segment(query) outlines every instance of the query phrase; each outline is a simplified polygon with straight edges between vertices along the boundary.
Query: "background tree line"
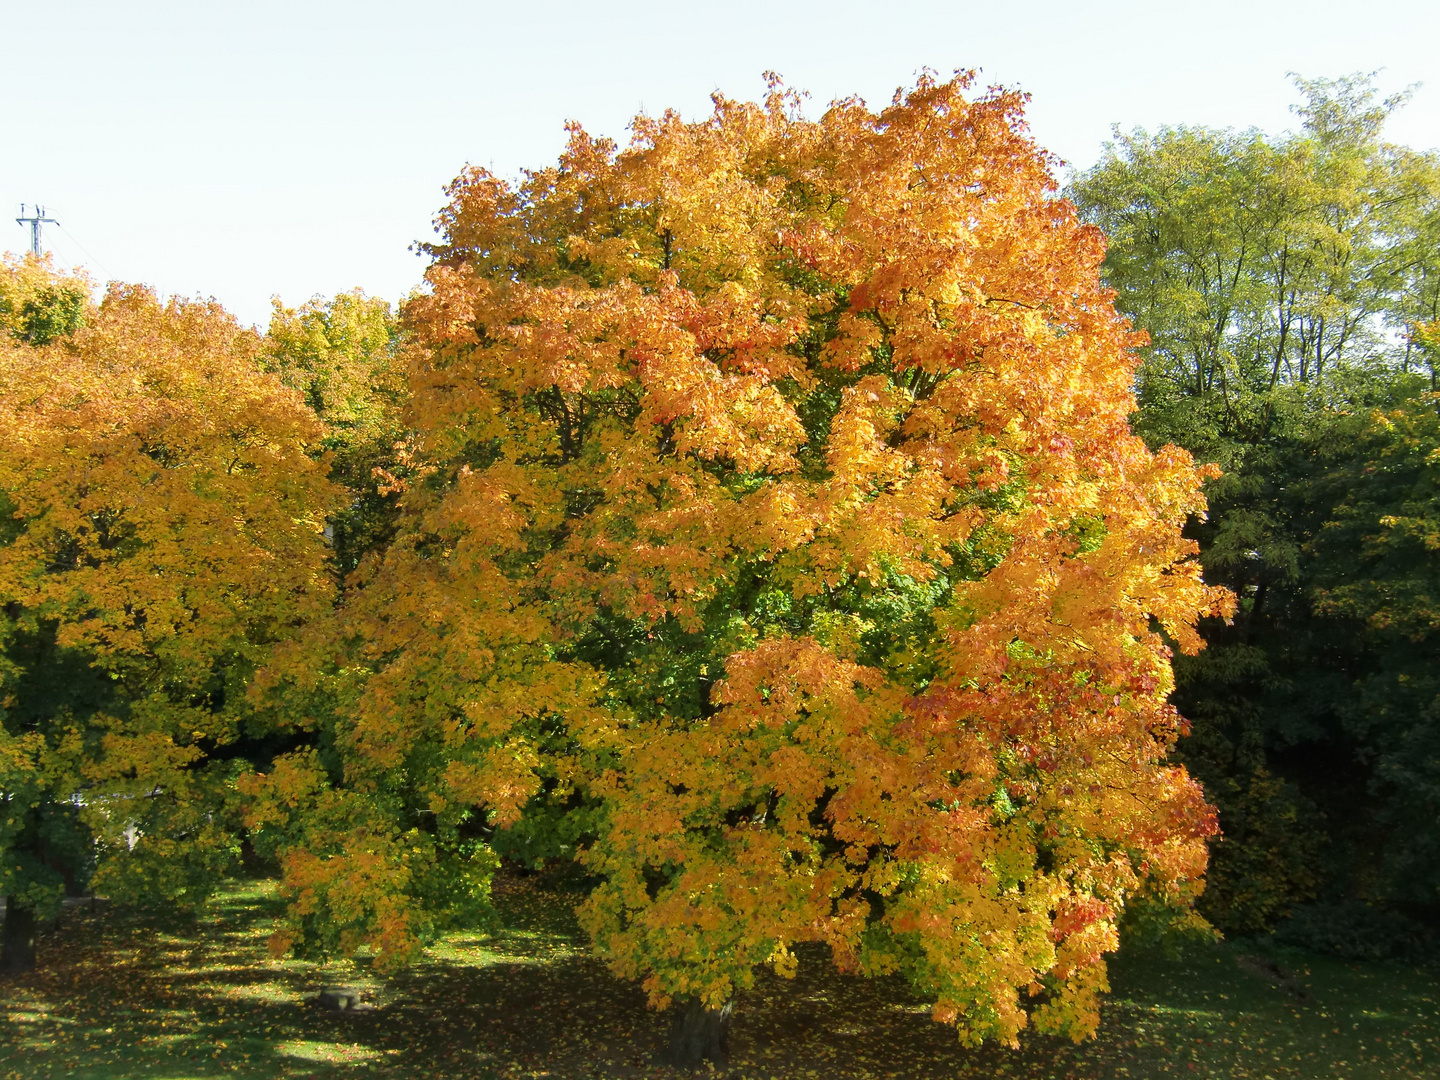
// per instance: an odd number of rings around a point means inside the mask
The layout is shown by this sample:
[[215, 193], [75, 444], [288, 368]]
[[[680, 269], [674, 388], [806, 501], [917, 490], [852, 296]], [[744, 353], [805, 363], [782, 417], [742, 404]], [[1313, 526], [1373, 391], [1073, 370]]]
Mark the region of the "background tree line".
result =
[[1208, 580], [1227, 584], [1240, 598], [1234, 620], [1207, 623], [1203, 654], [1177, 658], [1176, 702], [1193, 727], [1178, 751], [1219, 809], [1223, 836], [1213, 845], [1203, 910], [1215, 925], [1231, 933], [1279, 932], [1300, 942], [1362, 955], [1410, 951], [1440, 900], [1440, 514], [1436, 328], [1440, 312], [1440, 160], [1384, 141], [1383, 122], [1405, 95], [1380, 100], [1369, 78], [1299, 80], [1298, 131], [1285, 135], [1183, 128], [1118, 135], [1097, 165], [1074, 179], [1067, 194], [1108, 236], [1105, 276], [1120, 308], [1150, 335], [1139, 376], [1137, 427], [1153, 445], [1174, 441], [1225, 471], [1207, 484], [1209, 518], [1193, 523]]

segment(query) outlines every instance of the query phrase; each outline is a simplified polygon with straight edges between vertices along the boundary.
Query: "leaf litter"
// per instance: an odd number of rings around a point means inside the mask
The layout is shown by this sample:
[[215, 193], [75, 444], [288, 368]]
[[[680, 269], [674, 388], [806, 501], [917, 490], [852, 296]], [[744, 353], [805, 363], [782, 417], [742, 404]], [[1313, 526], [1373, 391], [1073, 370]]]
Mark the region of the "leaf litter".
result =
[[[42, 942], [42, 970], [0, 985], [0, 1080], [197, 1080], [214, 1077], [468, 1080], [674, 1078], [678, 1073], [655, 1064], [669, 1019], [648, 1009], [641, 989], [616, 979], [589, 953], [572, 913], [577, 894], [542, 889], [533, 879], [503, 877], [497, 881], [498, 924], [492, 933], [458, 932], [433, 945], [422, 962], [387, 980], [362, 963], [274, 960], [265, 947], [279, 909], [269, 883], [237, 883], [197, 920], [120, 911], [73, 909]], [[1098, 1039], [1080, 1045], [1031, 1035], [1014, 1051], [999, 1047], [966, 1050], [901, 981], [838, 976], [818, 951], [802, 949], [795, 979], [763, 975], [739, 1000], [731, 1035], [733, 1080], [929, 1078], [1032, 1080], [1136, 1080], [1168, 1076], [1220, 1080], [1338, 1077], [1360, 1080], [1440, 1078], [1440, 978], [1435, 970], [1397, 964], [1357, 964], [1297, 953], [1255, 958], [1256, 949], [1220, 944], [1170, 959], [1155, 953], [1122, 954], [1112, 965], [1112, 985]], [[380, 1006], [372, 1012], [347, 1015], [318, 1010], [306, 1000], [327, 983], [355, 986]]]

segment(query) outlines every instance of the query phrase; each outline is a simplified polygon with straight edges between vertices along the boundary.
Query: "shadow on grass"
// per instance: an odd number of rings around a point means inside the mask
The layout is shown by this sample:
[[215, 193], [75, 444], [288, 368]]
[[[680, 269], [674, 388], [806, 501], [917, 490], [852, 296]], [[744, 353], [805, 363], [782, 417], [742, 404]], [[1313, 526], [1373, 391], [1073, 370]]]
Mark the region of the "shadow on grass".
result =
[[[276, 905], [262, 886], [236, 887], [198, 920], [76, 909], [43, 942], [42, 971], [0, 987], [0, 1079], [73, 1078], [80, 1080], [179, 1080], [214, 1077], [466, 1078], [544, 1076], [589, 1080], [670, 1075], [653, 1065], [667, 1019], [648, 1010], [637, 987], [616, 980], [586, 952], [569, 907], [574, 898], [511, 881], [496, 893], [503, 928], [492, 934], [455, 934], [438, 944], [424, 962], [385, 982], [348, 967], [274, 960], [265, 949]], [[963, 1048], [898, 981], [849, 979], [830, 972], [821, 949], [802, 950], [799, 977], [788, 981], [766, 974], [740, 999], [732, 1032], [734, 1075], [742, 1077], [1069, 1078], [1076, 1080], [1170, 1076], [1227, 1078], [1274, 1077], [1440, 1078], [1440, 988], [1433, 972], [1394, 965], [1354, 965], [1294, 954], [1271, 956], [1264, 965], [1227, 946], [1198, 951], [1177, 962], [1138, 954], [1117, 959], [1100, 1038], [1084, 1045], [1030, 1037], [1019, 1051]], [[321, 1012], [305, 998], [332, 981], [368, 988], [380, 1008], [351, 1015]], [[1287, 973], [1283, 984], [1265, 976], [1278, 963]]]

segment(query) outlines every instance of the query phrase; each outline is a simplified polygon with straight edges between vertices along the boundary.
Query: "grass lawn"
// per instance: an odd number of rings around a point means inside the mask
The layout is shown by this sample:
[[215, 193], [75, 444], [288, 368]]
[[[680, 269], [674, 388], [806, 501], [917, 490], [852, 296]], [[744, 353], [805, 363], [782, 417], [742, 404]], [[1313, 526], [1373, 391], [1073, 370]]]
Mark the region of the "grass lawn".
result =
[[[496, 888], [504, 929], [492, 935], [454, 935], [432, 950], [425, 962], [388, 981], [357, 973], [357, 968], [272, 960], [264, 947], [276, 903], [262, 885], [232, 887], [199, 921], [157, 920], [116, 911], [73, 909], [41, 943], [42, 971], [0, 985], [0, 1073], [2, 1080], [243, 1077], [424, 1078], [552, 1077], [573, 1080], [676, 1075], [651, 1063], [668, 1027], [634, 986], [614, 980], [587, 954], [570, 912], [571, 897], [504, 880]], [[858, 1077], [1116, 1080], [1120, 1078], [1440, 1078], [1440, 972], [1401, 965], [1359, 965], [1299, 954], [1271, 955], [1290, 976], [1285, 985], [1239, 948], [1221, 944], [1173, 961], [1153, 956], [1122, 956], [1112, 964], [1113, 991], [1098, 1040], [1080, 1046], [1033, 1037], [1019, 1050], [964, 1050], [897, 981], [844, 978], [829, 971], [821, 953], [803, 953], [800, 974], [793, 982], [767, 976], [740, 999], [731, 1035], [734, 1077]], [[379, 1008], [352, 1015], [326, 1013], [304, 1003], [325, 982], [370, 989]]]

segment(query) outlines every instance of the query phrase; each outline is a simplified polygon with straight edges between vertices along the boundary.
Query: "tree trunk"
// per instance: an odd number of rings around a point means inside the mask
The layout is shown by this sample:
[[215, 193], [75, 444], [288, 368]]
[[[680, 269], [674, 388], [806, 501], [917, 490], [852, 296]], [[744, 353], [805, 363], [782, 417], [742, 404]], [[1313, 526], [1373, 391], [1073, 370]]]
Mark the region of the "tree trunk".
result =
[[663, 1063], [679, 1068], [698, 1069], [708, 1060], [717, 1070], [727, 1070], [729, 1059], [728, 1032], [734, 1001], [727, 1002], [719, 1009], [708, 1008], [697, 998], [678, 1006], [672, 1026], [668, 1050]]
[[0, 975], [8, 976], [21, 974], [33, 970], [36, 962], [35, 949], [36, 919], [33, 909], [18, 904], [13, 897], [8, 899], [3, 927], [0, 931]]

